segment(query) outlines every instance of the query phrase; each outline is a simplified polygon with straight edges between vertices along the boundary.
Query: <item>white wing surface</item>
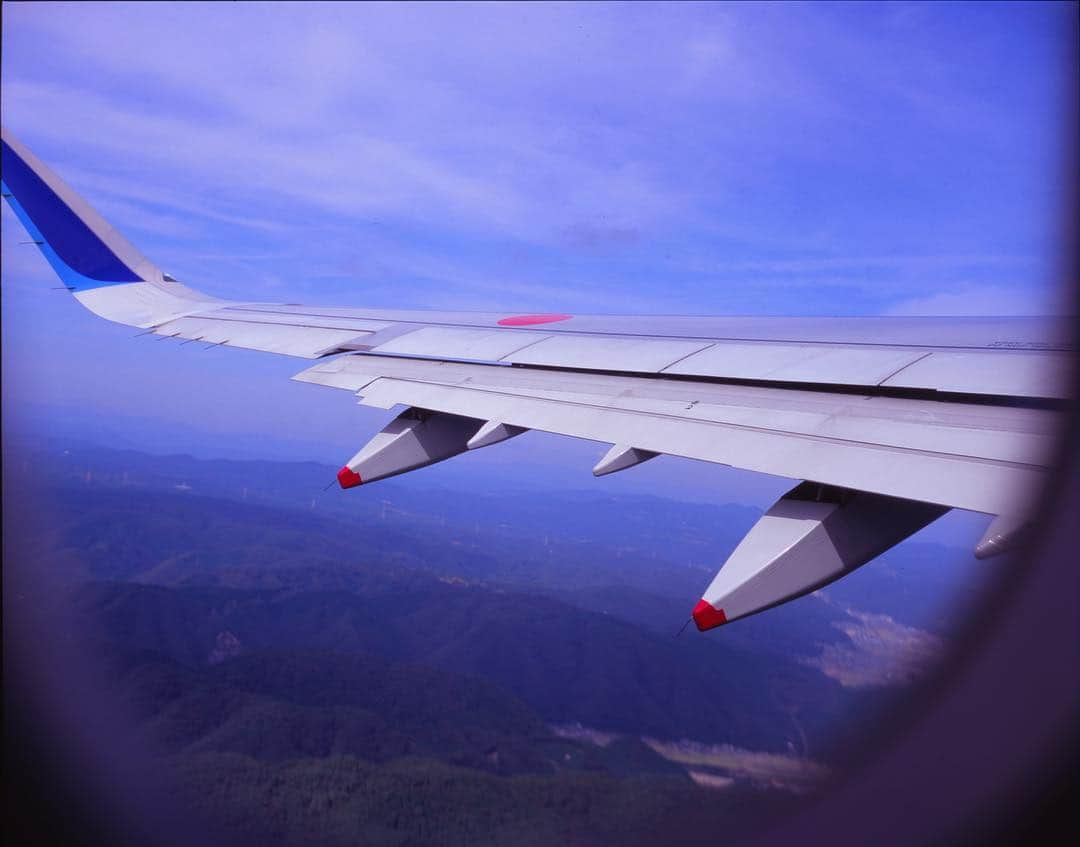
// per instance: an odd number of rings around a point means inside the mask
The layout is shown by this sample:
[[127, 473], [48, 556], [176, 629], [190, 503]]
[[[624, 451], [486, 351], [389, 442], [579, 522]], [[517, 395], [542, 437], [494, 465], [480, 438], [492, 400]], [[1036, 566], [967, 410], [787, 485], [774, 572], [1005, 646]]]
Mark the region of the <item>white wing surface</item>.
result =
[[975, 555], [989, 555], [1012, 546], [1026, 524], [1026, 504], [1047, 473], [1064, 407], [1072, 358], [1063, 322], [1031, 318], [826, 318], [585, 316], [379, 310], [227, 301], [201, 294], [163, 273], [4, 129], [2, 193], [65, 285], [86, 308], [105, 318], [163, 336], [319, 360], [294, 378], [354, 392], [365, 405], [404, 410], [342, 467], [338, 477], [343, 489], [405, 472], [536, 429], [606, 443], [611, 449], [593, 471], [598, 475], [623, 470], [663, 453], [803, 480], [769, 510], [729, 558], [692, 613], [699, 629], [707, 629], [806, 593], [858, 567], [953, 507], [998, 515]]

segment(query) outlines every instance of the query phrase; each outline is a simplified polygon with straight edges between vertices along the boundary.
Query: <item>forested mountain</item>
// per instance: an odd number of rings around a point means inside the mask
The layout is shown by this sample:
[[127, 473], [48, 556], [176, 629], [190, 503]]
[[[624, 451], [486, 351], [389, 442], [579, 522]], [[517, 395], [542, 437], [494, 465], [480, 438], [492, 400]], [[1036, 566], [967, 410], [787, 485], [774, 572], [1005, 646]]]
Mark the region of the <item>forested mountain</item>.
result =
[[[650, 832], [648, 816], [735, 823], [761, 803], [782, 806], [820, 774], [833, 741], [857, 731], [888, 699], [889, 686], [911, 675], [893, 647], [937, 644], [948, 628], [928, 592], [947, 593], [957, 576], [945, 548], [914, 544], [833, 589], [705, 636], [678, 630], [713, 568], [756, 516], [746, 507], [689, 506], [657, 498], [611, 498], [572, 492], [559, 499], [525, 491], [452, 493], [375, 486], [343, 498], [318, 492], [330, 469], [306, 465], [218, 462], [54, 445], [23, 452], [6, 470], [8, 490], [31, 469], [41, 499], [22, 557], [46, 592], [67, 596], [65, 625], [104, 662], [104, 679], [138, 738], [179, 773], [187, 803], [225, 823], [226, 831], [278, 843], [551, 843], [572, 837], [586, 844]], [[272, 481], [255, 491], [253, 478]]]

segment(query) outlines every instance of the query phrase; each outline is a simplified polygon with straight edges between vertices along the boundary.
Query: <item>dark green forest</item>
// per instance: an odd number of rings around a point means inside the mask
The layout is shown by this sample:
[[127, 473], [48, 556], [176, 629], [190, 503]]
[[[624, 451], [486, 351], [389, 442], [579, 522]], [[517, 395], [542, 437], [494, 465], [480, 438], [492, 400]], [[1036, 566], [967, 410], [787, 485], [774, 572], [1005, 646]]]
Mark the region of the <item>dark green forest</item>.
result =
[[269, 844], [578, 844], [651, 843], [658, 827], [749, 829], [795, 803], [826, 770], [834, 750], [857, 739], [868, 718], [888, 707], [891, 688], [846, 686], [813, 662], [824, 649], [849, 645], [847, 603], [935, 630], [924, 594], [944, 579], [935, 565], [946, 549], [915, 544], [880, 573], [830, 599], [810, 597], [711, 635], [677, 631], [722, 551], [701, 532], [709, 525], [720, 539], [737, 538], [755, 516], [743, 507], [691, 507], [692, 529], [680, 504], [653, 498], [606, 499], [570, 493], [564, 503], [522, 491], [485, 501], [485, 526], [462, 497], [435, 491], [411, 499], [392, 487], [326, 505], [308, 495], [326, 469], [283, 464], [270, 469], [278, 483], [253, 496], [250, 465], [96, 450], [46, 451], [34, 467], [45, 470], [19, 558], [34, 570], [31, 585], [64, 610], [61, 625], [94, 662], [95, 674], [134, 738], [177, 779], [177, 800], [234, 839]]

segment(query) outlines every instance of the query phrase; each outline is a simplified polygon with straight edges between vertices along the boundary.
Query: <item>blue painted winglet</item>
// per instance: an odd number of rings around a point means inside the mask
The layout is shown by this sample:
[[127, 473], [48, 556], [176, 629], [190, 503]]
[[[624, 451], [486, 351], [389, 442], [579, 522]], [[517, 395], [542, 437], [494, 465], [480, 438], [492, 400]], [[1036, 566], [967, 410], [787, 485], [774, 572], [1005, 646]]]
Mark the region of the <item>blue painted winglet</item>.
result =
[[79, 291], [111, 285], [143, 281], [141, 277], [125, 264], [83, 220], [29, 165], [5, 140], [2, 144], [2, 189], [6, 200], [68, 289]]

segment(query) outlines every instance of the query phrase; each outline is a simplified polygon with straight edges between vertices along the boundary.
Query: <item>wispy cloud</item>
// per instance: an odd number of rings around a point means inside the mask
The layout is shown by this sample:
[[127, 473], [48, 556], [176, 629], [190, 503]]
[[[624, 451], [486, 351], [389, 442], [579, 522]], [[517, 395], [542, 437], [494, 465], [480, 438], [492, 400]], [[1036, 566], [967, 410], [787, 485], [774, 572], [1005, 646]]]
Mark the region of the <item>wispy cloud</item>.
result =
[[[547, 261], [528, 260], [558, 277], [547, 282], [609, 305], [632, 289], [645, 306], [666, 312], [695, 302], [704, 313], [750, 303], [754, 311], [776, 311], [776, 279], [807, 290], [789, 309], [822, 312], [843, 275], [845, 311], [877, 312], [969, 282], [1019, 290], [1048, 285], [1039, 275], [1047, 194], [1029, 191], [1025, 215], [1014, 214], [1026, 188], [1045, 179], [1057, 123], [1028, 119], [1049, 94], [1053, 55], [1029, 63], [1029, 88], [986, 86], [1000, 59], [993, 37], [974, 37], [954, 10], [906, 12], [893, 8], [879, 17], [837, 7], [556, 5], [404, 6], [201, 4], [115, 5], [109, 4], [14, 5], [5, 15], [4, 119], [74, 181], [107, 198], [118, 195], [132, 206], [110, 206], [135, 221], [142, 203], [162, 243], [185, 234], [167, 215], [191, 219], [202, 235], [182, 247], [209, 257], [224, 244], [262, 254], [278, 238], [333, 253], [312, 233], [393, 225], [400, 240], [463, 265], [505, 244], [545, 250]], [[1042, 27], [1051, 12], [974, 12], [993, 30]], [[965, 279], [936, 275], [932, 257], [971, 256]], [[937, 45], [962, 28], [964, 63], [949, 63]], [[286, 262], [279, 272], [302, 300], [309, 276]], [[1010, 279], [1000, 272], [1002, 255], [1029, 263]], [[444, 289], [429, 279], [420, 288], [441, 299]], [[1012, 128], [1024, 124], [1023, 157]]]

